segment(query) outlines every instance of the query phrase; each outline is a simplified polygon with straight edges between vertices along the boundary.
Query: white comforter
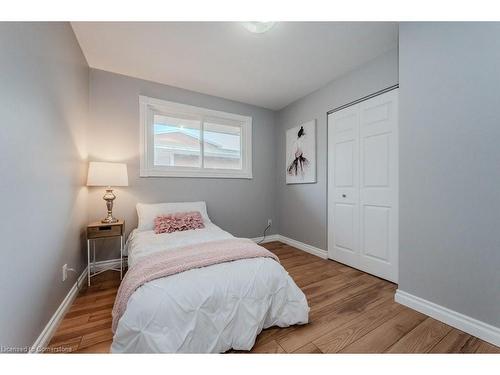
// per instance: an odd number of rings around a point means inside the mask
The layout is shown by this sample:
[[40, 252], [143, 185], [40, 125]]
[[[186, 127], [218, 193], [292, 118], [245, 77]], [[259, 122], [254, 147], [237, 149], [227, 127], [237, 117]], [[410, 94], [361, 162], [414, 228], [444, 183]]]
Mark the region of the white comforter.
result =
[[[250, 350], [262, 329], [274, 326], [286, 327], [290, 325], [307, 323], [309, 309], [306, 298], [282, 266], [270, 258], [256, 258], [224, 263], [188, 271], [149, 282], [138, 289], [128, 301], [127, 309], [118, 324], [111, 349], [114, 353], [135, 352], [155, 352], [172, 353], [176, 352], [207, 353], [225, 352], [230, 349]], [[133, 266], [141, 257], [160, 251], [166, 251], [185, 245], [229, 238], [233, 236], [209, 222], [204, 229], [158, 235], [151, 231], [133, 232], [128, 242], [129, 265]]]

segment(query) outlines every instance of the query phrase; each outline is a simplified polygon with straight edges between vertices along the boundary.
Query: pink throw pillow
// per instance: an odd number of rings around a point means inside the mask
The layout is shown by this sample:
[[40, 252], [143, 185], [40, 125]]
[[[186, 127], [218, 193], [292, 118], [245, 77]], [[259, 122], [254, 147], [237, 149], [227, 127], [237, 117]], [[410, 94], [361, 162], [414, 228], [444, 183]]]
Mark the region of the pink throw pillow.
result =
[[203, 219], [199, 211], [194, 211], [192, 212], [183, 212], [170, 214], [166, 215], [162, 215], [155, 218], [154, 223], [154, 230], [156, 234], [167, 233], [204, 228]]

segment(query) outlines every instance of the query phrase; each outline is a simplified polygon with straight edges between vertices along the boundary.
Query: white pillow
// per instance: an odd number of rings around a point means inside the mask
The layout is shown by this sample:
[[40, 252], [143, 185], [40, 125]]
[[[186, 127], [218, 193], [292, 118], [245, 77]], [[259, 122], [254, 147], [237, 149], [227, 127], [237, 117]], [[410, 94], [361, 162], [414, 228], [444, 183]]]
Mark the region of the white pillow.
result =
[[138, 216], [138, 226], [137, 230], [139, 231], [154, 230], [154, 220], [157, 216], [170, 214], [180, 212], [185, 212], [198, 211], [205, 222], [210, 222], [206, 208], [206, 204], [203, 200], [198, 202], [186, 202], [164, 203], [151, 204], [137, 203], [136, 207]]

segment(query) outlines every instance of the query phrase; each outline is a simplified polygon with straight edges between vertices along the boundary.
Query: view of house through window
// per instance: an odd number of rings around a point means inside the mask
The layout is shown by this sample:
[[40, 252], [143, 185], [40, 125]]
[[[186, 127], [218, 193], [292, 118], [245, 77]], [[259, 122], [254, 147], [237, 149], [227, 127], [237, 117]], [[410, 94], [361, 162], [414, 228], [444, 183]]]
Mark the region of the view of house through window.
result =
[[213, 122], [205, 122], [203, 129], [204, 149], [203, 147], [204, 159], [204, 168], [231, 169], [242, 169], [241, 156], [241, 127], [237, 126], [231, 126], [220, 124]]
[[[199, 120], [154, 114], [154, 166], [186, 167], [224, 169], [242, 169], [241, 150], [241, 126], [227, 125], [218, 121], [210, 120], [203, 123]], [[202, 136], [203, 138], [203, 160], [201, 156]]]
[[154, 166], [161, 166], [192, 167], [201, 167], [201, 149], [200, 138], [201, 124], [200, 120], [194, 120], [154, 114]]

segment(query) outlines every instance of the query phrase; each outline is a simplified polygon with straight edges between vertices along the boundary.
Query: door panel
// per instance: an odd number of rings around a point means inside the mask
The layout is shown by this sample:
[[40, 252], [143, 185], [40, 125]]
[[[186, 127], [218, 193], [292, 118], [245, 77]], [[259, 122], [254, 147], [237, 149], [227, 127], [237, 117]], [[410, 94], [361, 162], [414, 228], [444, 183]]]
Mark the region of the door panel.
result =
[[364, 113], [364, 121], [365, 125], [368, 124], [372, 124], [381, 121], [387, 121], [390, 117], [390, 100], [385, 102], [380, 102], [365, 108]]
[[389, 144], [388, 134], [379, 134], [364, 138], [362, 147], [364, 151], [363, 161], [363, 165], [362, 169], [364, 174], [363, 177], [364, 187], [384, 187], [388, 186], [389, 180], [388, 181], [389, 175], [388, 161], [389, 154], [388, 150]]
[[397, 283], [398, 269], [398, 153], [397, 145], [398, 117], [398, 97], [397, 90], [393, 90], [331, 114], [328, 117], [328, 251], [331, 258]]
[[354, 149], [355, 147], [353, 139], [344, 142], [340, 142], [336, 144], [335, 159], [335, 171], [334, 169], [336, 185], [338, 187], [353, 187], [353, 179]]
[[364, 211], [364, 221], [362, 238], [364, 239], [363, 247], [364, 251], [364, 255], [374, 258], [378, 260], [387, 262], [389, 258], [388, 256], [389, 252], [389, 227], [390, 207], [372, 206], [366, 205], [363, 207]]
[[354, 211], [355, 207], [352, 204], [336, 203], [335, 208], [336, 228], [335, 245], [339, 250], [344, 251], [348, 251], [352, 253], [354, 250]]
[[359, 115], [356, 111], [348, 110], [345, 113], [338, 116], [333, 115], [335, 118], [335, 122], [334, 131], [338, 134], [347, 131], [349, 132], [358, 127]]

